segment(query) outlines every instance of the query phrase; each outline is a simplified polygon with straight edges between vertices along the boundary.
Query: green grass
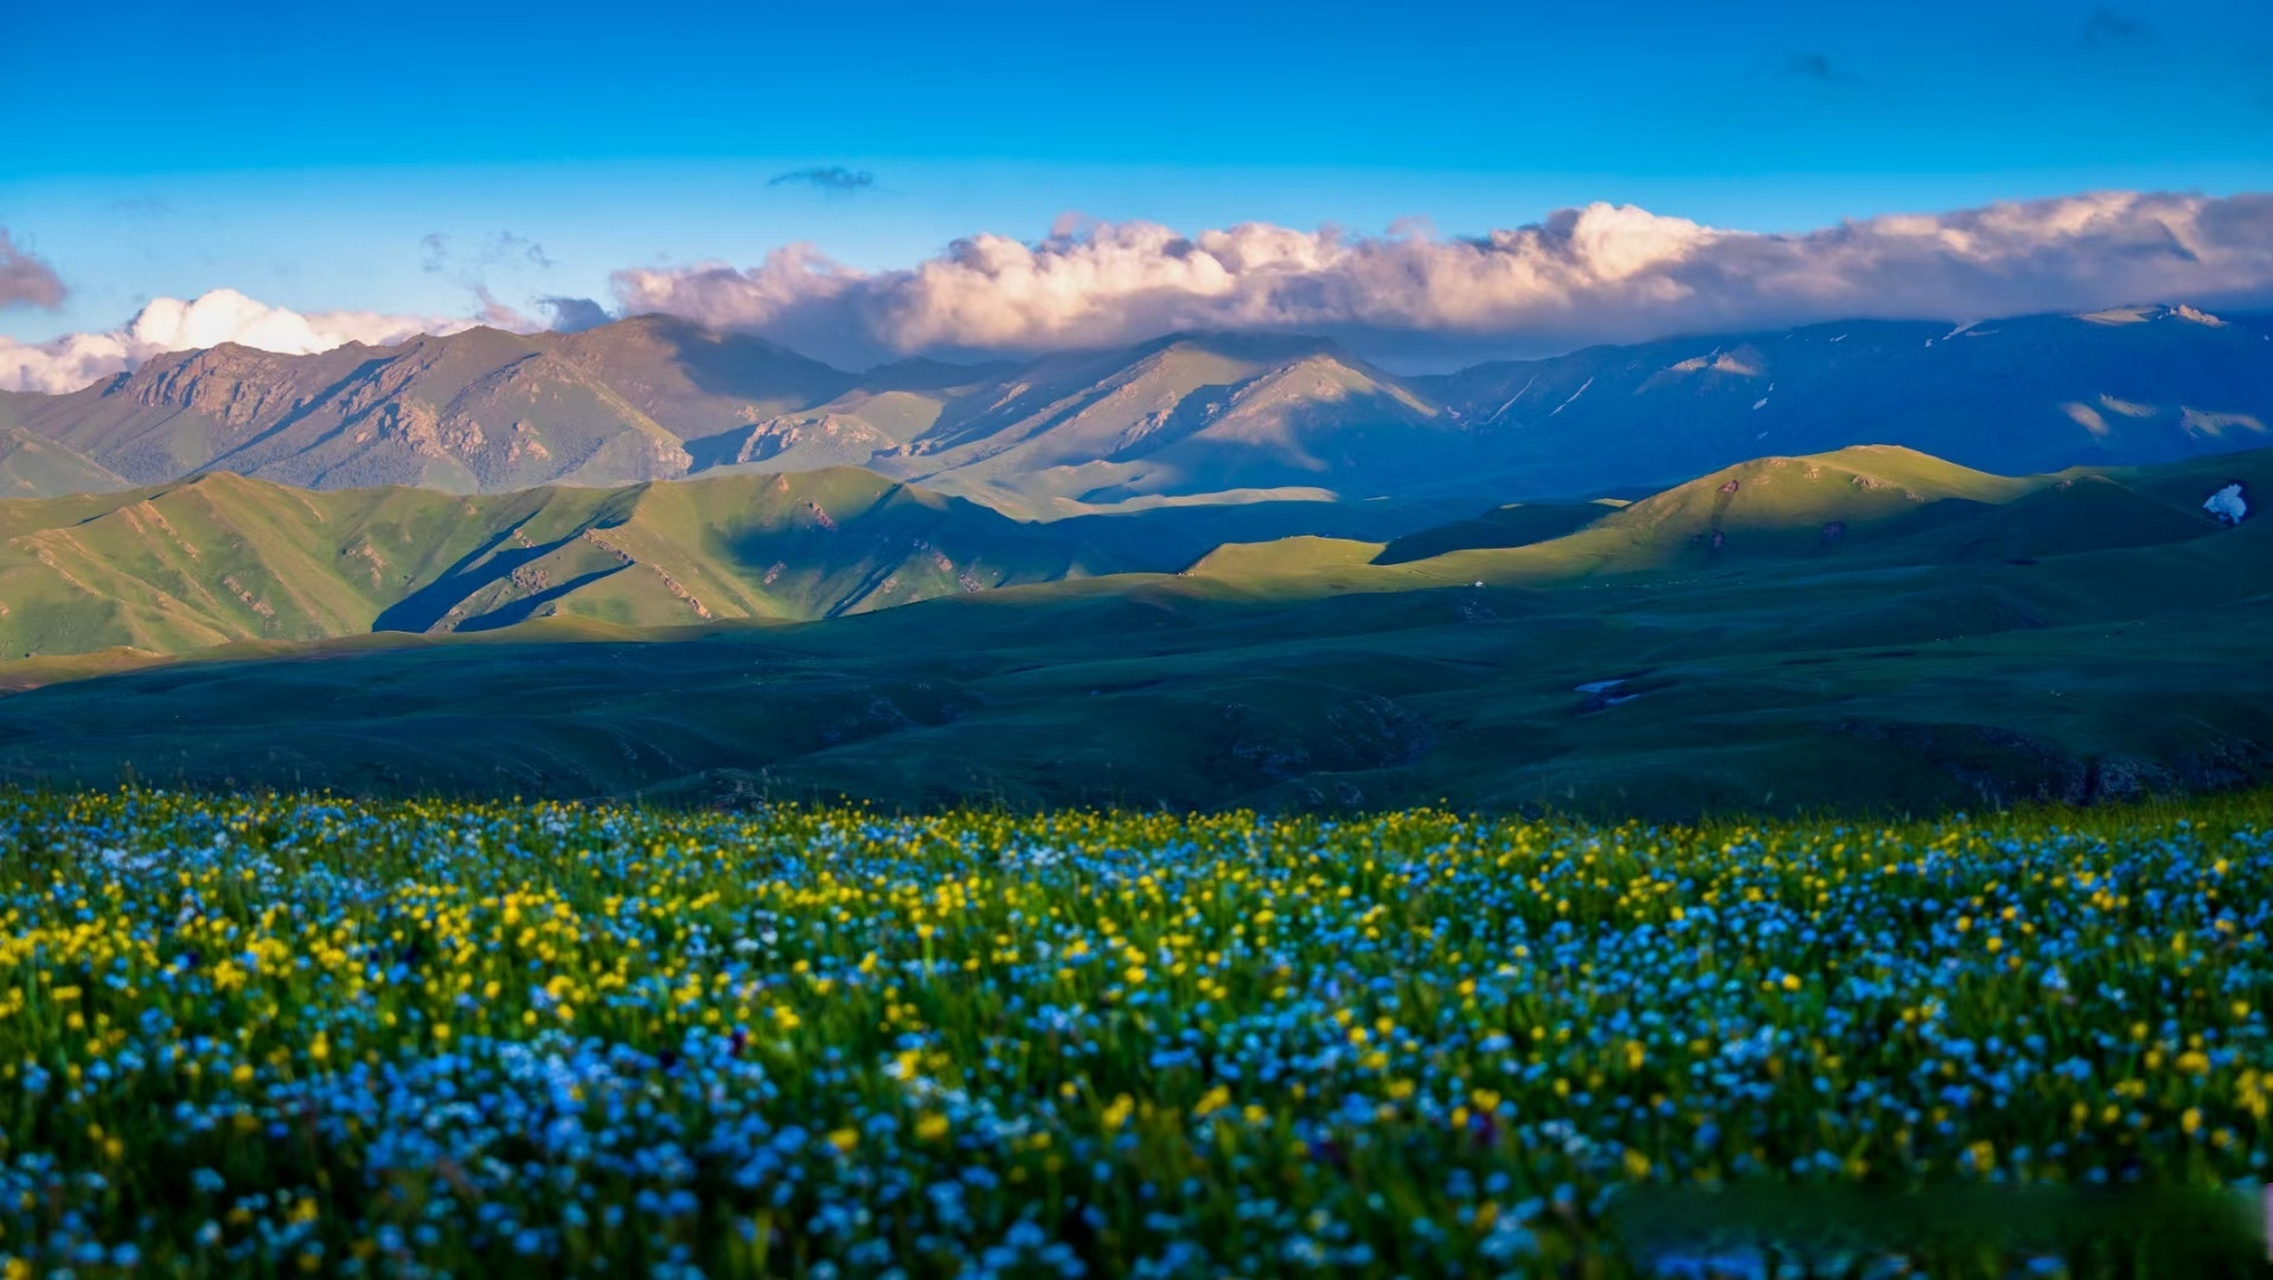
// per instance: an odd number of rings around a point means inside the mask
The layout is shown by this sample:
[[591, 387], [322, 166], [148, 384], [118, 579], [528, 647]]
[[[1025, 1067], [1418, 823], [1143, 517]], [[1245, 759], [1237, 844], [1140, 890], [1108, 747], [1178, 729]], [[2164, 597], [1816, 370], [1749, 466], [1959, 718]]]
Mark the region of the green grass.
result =
[[1481, 819], [1428, 808], [1318, 819], [970, 810], [890, 819], [864, 807], [751, 813], [121, 792], [1, 796], [0, 1249], [10, 1275], [462, 1274], [957, 1275], [1624, 1275], [1761, 1242], [1822, 1267], [1909, 1265], [1911, 1274], [2261, 1275], [2258, 1187], [2273, 1156], [2266, 930], [2273, 896], [2273, 800], [2261, 793], [2213, 803], [1886, 824], [1818, 820], [1673, 826]]
[[981, 508], [849, 468], [792, 475], [752, 475], [614, 489], [552, 488], [468, 498], [412, 488], [310, 492], [219, 473], [176, 486], [0, 506], [0, 656], [58, 655], [121, 647], [174, 655], [241, 640], [308, 641], [377, 630], [485, 630], [538, 617], [567, 616], [645, 628], [729, 619], [804, 619], [874, 609], [924, 598], [1124, 568], [1144, 552], [1008, 519]]
[[[1959, 807], [2199, 793], [2273, 777], [2273, 677], [2262, 660], [2259, 617], [2273, 593], [2273, 524], [2220, 528], [2198, 504], [2231, 479], [2273, 492], [2273, 454], [2243, 454], [2152, 470], [1999, 480], [1897, 450], [1851, 450], [1817, 459], [1761, 460], [1615, 511], [1562, 539], [1379, 564], [1389, 527], [1221, 547], [1184, 573], [1077, 576], [1148, 556], [1179, 566], [1197, 532], [1249, 529], [1223, 513], [1160, 512], [1031, 526], [852, 470], [464, 500], [403, 491], [311, 495], [219, 477], [136, 504], [116, 496], [0, 506], [0, 532], [19, 566], [0, 577], [50, 594], [0, 593], [0, 627], [55, 626], [86, 609], [92, 637], [156, 650], [166, 632], [264, 637], [225, 583], [305, 582], [259, 596], [323, 643], [248, 638], [166, 666], [124, 649], [1, 665], [0, 717], [0, 777], [67, 786], [146, 781], [718, 802], [854, 796], [920, 809], [979, 795], [1024, 808], [1071, 804], [1355, 808], [1446, 800], [1496, 808], [1681, 817], [1733, 811], [1937, 812]], [[151, 585], [173, 571], [213, 599], [175, 614], [103, 578], [103, 604], [58, 591], [37, 549], [91, 584], [100, 570]], [[383, 605], [352, 551], [368, 544], [404, 579]], [[412, 631], [458, 627], [457, 639], [352, 639], [371, 616]], [[973, 563], [1020, 587], [971, 593], [955, 578]], [[551, 608], [541, 627], [494, 625]], [[70, 558], [102, 538], [108, 557]]]

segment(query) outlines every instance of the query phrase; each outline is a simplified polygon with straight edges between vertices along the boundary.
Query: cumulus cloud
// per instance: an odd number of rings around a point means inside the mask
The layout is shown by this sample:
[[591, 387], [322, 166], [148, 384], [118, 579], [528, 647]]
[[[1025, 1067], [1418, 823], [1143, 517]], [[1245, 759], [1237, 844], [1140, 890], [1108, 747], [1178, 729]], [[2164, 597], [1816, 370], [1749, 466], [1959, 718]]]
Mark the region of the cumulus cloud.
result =
[[472, 323], [516, 333], [533, 333], [546, 327], [542, 322], [497, 298], [485, 284], [475, 283], [470, 286], [479, 304]]
[[0, 309], [17, 306], [33, 306], [51, 309], [60, 305], [69, 292], [61, 278], [47, 262], [15, 244], [6, 228], [0, 226]]
[[914, 267], [865, 273], [833, 262], [811, 246], [786, 246], [747, 270], [722, 264], [620, 270], [611, 281], [625, 314], [662, 311], [720, 327], [750, 330], [826, 358], [855, 361], [918, 353], [1024, 353], [1107, 345], [1195, 329], [1326, 333], [1379, 352], [1438, 348], [1550, 350], [1596, 341], [1631, 341], [1683, 331], [1772, 326], [1849, 317], [1971, 319], [2163, 299], [2209, 300], [2273, 295], [2273, 194], [2228, 197], [2110, 192], [2001, 204], [1943, 214], [1879, 216], [1803, 233], [1745, 233], [1611, 203], [1561, 210], [1541, 222], [1469, 238], [1438, 238], [1412, 229], [1377, 237], [1249, 224], [1186, 235], [1149, 222], [1087, 224], [1029, 243], [994, 234], [970, 236]]
[[847, 194], [871, 188], [877, 183], [874, 173], [863, 170], [853, 170], [840, 166], [817, 166], [778, 174], [768, 181], [767, 186], [804, 185], [832, 194]]
[[[1885, 215], [1794, 234], [1736, 231], [1619, 204], [1560, 210], [1540, 222], [1467, 238], [1442, 238], [1415, 224], [1375, 237], [1253, 223], [1186, 234], [1152, 223], [1066, 220], [1039, 242], [979, 233], [910, 268], [866, 272], [833, 261], [808, 244], [782, 247], [748, 269], [722, 263], [623, 269], [611, 278], [618, 314], [665, 312], [719, 328], [747, 331], [848, 366], [907, 355], [1000, 356], [1118, 345], [1188, 330], [1295, 332], [1337, 337], [1366, 355], [1432, 361], [1486, 354], [1538, 354], [1598, 343], [1855, 318], [1970, 320], [2158, 301], [2229, 305], [2273, 302], [2273, 193], [2227, 197], [2107, 191], [1934, 214]], [[188, 302], [161, 298], [119, 330], [28, 345], [0, 340], [0, 388], [65, 391], [135, 365], [155, 352], [233, 341], [289, 353], [453, 331], [478, 323], [571, 331], [606, 322], [610, 310], [589, 297], [538, 296], [531, 317], [477, 289], [482, 312], [474, 319], [285, 311], [223, 289]]]
[[188, 301], [163, 297], [148, 304], [123, 328], [105, 333], [70, 334], [46, 343], [22, 344], [0, 337], [0, 389], [59, 393], [74, 390], [133, 367], [160, 353], [205, 348], [227, 342], [287, 354], [305, 354], [329, 350], [351, 342], [388, 346], [422, 333], [446, 333], [470, 327], [467, 320], [398, 316], [359, 311], [303, 313], [264, 304], [231, 289], [218, 289]]
[[589, 298], [558, 296], [547, 296], [536, 299], [536, 303], [546, 314], [546, 327], [557, 332], [570, 333], [579, 332], [608, 323], [613, 317], [597, 302]]

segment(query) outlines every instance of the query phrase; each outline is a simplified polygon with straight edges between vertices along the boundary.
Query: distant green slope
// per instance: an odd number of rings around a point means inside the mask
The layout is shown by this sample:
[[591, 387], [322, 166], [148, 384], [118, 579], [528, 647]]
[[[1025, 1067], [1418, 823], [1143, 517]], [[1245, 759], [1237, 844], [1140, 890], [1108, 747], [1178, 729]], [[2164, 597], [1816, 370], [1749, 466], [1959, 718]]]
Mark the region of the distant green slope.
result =
[[[1393, 556], [1387, 547], [1360, 565], [1353, 546], [1327, 553], [1315, 538], [1222, 548], [1192, 570], [1252, 589], [1284, 593], [1330, 585], [1338, 590], [1399, 590], [1474, 582], [1544, 586], [1601, 578], [1717, 573], [1769, 559], [1848, 563], [1880, 557], [1928, 564], [1956, 556], [2024, 556], [2174, 540], [2203, 533], [2213, 525], [2198, 505], [2191, 512], [2134, 486], [2127, 472], [2078, 472], [2019, 478], [1988, 475], [1894, 446], [1859, 446], [1804, 458], [1766, 458], [1730, 467], [1600, 515], [1563, 536], [1492, 546], [1471, 525], [1424, 532], [1400, 541], [1408, 549], [1437, 538], [1457, 548], [1426, 556]], [[2207, 465], [2262, 470], [2261, 454], [2226, 455]], [[1558, 508], [1541, 523], [1577, 518], [1569, 508]]]

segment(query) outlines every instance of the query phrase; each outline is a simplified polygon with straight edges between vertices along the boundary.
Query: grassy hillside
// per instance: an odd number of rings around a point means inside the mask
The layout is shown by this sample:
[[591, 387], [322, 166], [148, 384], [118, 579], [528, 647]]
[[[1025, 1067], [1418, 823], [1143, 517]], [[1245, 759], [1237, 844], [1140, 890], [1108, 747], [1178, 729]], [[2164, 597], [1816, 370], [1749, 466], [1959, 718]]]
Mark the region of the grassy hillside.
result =
[[[1455, 548], [1420, 557], [1385, 547], [1360, 567], [1354, 547], [1327, 553], [1316, 539], [1219, 550], [1194, 569], [1258, 591], [1313, 590], [1327, 576], [1335, 590], [1393, 590], [1483, 582], [1499, 585], [1561, 586], [1586, 580], [1719, 574], [1767, 562], [1785, 561], [1848, 569], [1874, 562], [1932, 564], [1954, 559], [2020, 559], [2116, 546], [2142, 546], [2199, 536], [2217, 526], [2200, 508], [2207, 476], [2263, 474], [2267, 453], [2242, 454], [2156, 471], [2001, 477], [1970, 470], [1905, 448], [1862, 445], [1812, 457], [1760, 459], [1716, 472], [1594, 517], [1564, 536], [1493, 546], [1472, 523], [1411, 535], [1399, 542], [1407, 550], [1439, 539]], [[1547, 508], [1541, 523], [1581, 518], [1571, 507]]]
[[181, 485], [46, 501], [0, 503], [0, 653], [10, 657], [83, 653], [114, 647], [177, 654], [239, 640], [304, 641], [377, 630], [472, 632], [554, 615], [643, 628], [734, 619], [812, 619], [1010, 584], [1084, 576], [1129, 567], [1109, 548], [859, 471], [835, 470], [786, 476], [754, 475], [618, 489], [547, 488], [486, 497], [462, 497], [403, 487], [312, 493], [219, 472]]
[[[2202, 790], [2273, 773], [2273, 673], [2263, 661], [2263, 615], [2273, 597], [2273, 522], [2220, 526], [2199, 503], [2227, 482], [2273, 493], [2273, 453], [2246, 454], [2141, 471], [2003, 480], [1895, 450], [1752, 463], [1635, 504], [1561, 540], [1378, 566], [1379, 542], [1302, 539], [1222, 549], [1184, 575], [1122, 575], [1017, 587], [803, 625], [564, 635], [505, 630], [471, 641], [440, 637], [230, 653], [0, 698], [0, 773], [25, 781], [156, 779], [747, 801], [763, 796], [853, 794], [913, 805], [986, 797], [1013, 803], [1347, 806], [1427, 801], [1670, 814], [1826, 805], [1915, 809]], [[686, 523], [645, 497], [591, 526], [628, 546]], [[740, 590], [773, 549], [712, 556]], [[762, 538], [813, 538], [791, 509]], [[628, 606], [619, 618], [673, 617]], [[810, 601], [847, 598], [824, 584]]]

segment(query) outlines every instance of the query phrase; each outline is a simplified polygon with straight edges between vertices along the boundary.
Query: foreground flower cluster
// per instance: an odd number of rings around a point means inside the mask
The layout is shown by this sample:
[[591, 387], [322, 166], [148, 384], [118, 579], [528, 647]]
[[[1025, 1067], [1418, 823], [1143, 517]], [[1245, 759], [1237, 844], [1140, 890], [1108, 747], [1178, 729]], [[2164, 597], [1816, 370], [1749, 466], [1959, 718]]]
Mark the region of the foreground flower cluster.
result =
[[2269, 1155], [2268, 914], [2273, 912], [2273, 802], [2234, 801], [2207, 818], [2120, 812], [1905, 826], [1584, 827], [1402, 811], [1359, 822], [1079, 813], [888, 818], [850, 809], [697, 816], [568, 807], [226, 799], [127, 793], [0, 801], [0, 1254], [11, 1275], [569, 1273], [882, 1275], [1519, 1274], [1618, 1249], [1603, 1212], [1636, 1183], [2234, 1185], [2263, 1178]]

